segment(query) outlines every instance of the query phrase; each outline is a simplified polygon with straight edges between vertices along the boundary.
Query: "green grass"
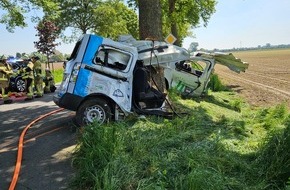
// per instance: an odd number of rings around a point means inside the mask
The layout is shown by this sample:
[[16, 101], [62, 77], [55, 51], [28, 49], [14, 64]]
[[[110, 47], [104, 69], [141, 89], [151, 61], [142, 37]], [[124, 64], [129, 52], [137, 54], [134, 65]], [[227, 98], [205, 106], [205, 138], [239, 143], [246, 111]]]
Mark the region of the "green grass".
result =
[[290, 175], [290, 117], [286, 106], [281, 105], [271, 108], [252, 109], [232, 92], [210, 92], [206, 97], [194, 99], [182, 99], [172, 91], [170, 96], [177, 111], [189, 113], [170, 120], [153, 116], [142, 119], [131, 117], [122, 122], [114, 122], [100, 126], [96, 124], [86, 127], [80, 135], [78, 145], [74, 154], [73, 165], [76, 169], [76, 175], [71, 184], [71, 189], [120, 189], [129, 190], [138, 189], [147, 190], [158, 189], [195, 190], [209, 189], [218, 190], [231, 189], [235, 190], [240, 189], [258, 190], [263, 189], [287, 189], [286, 185]]
[[223, 85], [217, 74], [212, 74], [210, 78], [209, 85], [208, 83], [208, 88], [215, 92], [222, 91], [223, 91], [227, 90], [226, 86]]
[[54, 77], [55, 83], [60, 83], [62, 81], [63, 77], [63, 71], [65, 70], [61, 69], [56, 69], [58, 70], [55, 70], [52, 72]]

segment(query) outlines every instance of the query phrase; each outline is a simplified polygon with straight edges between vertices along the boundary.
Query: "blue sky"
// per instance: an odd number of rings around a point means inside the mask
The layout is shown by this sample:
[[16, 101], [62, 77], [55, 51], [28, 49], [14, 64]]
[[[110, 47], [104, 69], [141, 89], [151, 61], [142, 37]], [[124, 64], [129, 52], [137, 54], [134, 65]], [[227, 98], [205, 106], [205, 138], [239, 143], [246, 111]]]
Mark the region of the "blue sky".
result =
[[[222, 49], [226, 48], [253, 47], [270, 43], [273, 45], [282, 44], [290, 44], [290, 0], [218, 0], [216, 11], [212, 16], [207, 26], [193, 29], [194, 38], [187, 38], [184, 40], [183, 47], [187, 48], [191, 42], [198, 42], [199, 44], [198, 48], [214, 49], [215, 48]], [[35, 37], [36, 31], [33, 23], [29, 22], [27, 28], [17, 28], [13, 34], [6, 31], [5, 26], [0, 24], [0, 40], [1, 44], [0, 49], [0, 54], [13, 55], [17, 52], [24, 53], [29, 53], [36, 51], [33, 42], [39, 40]], [[63, 53], [71, 53], [71, 52], [75, 44], [68, 44], [60, 43], [62, 44], [56, 48]], [[38, 13], [30, 13], [34, 15]]]
[[198, 48], [215, 49], [213, 48], [223, 49], [228, 48], [251, 47], [255, 47], [269, 43], [273, 45], [282, 44], [290, 44], [290, 0], [218, 0], [218, 3], [216, 7], [216, 11], [212, 16], [206, 28], [202, 27], [194, 29], [195, 39], [190, 38], [186, 38], [183, 43], [184, 47], [188, 47], [191, 42], [195, 41], [199, 43]]

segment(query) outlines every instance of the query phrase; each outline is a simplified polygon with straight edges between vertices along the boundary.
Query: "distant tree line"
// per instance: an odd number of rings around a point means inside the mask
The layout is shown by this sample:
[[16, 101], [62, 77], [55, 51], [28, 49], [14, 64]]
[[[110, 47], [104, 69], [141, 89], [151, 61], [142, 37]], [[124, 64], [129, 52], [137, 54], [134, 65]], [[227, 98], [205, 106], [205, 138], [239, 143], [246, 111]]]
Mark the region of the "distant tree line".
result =
[[18, 59], [22, 59], [24, 54], [29, 56], [36, 55], [41, 59], [39, 60], [44, 63], [50, 62], [48, 63], [58, 62], [62, 62], [66, 61], [69, 56], [70, 58], [70, 55], [68, 54], [64, 54], [57, 50], [55, 50], [53, 55], [52, 55], [47, 59], [46, 55], [42, 54], [38, 52], [34, 52], [27, 54], [28, 53], [23, 53], [17, 52], [16, 55], [9, 55], [9, 57], [14, 57]]
[[246, 47], [234, 48], [236, 47], [229, 49], [218, 49], [216, 48], [212, 50], [208, 50], [208, 49], [201, 48], [200, 51], [219, 52], [224, 52], [235, 51], [239, 51], [256, 50], [262, 50], [273, 49], [277, 49], [290, 48], [290, 44], [271, 45], [270, 43], [266, 43], [265, 45], [259, 45], [256, 47]]

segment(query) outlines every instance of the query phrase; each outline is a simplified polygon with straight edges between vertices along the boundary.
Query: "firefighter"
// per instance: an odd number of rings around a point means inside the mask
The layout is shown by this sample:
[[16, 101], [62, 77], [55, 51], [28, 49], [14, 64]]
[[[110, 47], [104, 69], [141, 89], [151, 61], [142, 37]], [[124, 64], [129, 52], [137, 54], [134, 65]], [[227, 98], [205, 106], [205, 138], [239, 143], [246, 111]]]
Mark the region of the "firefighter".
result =
[[40, 58], [39, 57], [34, 55], [34, 56], [31, 57], [32, 62], [34, 66], [33, 65], [34, 80], [34, 84], [36, 91], [36, 98], [44, 96], [43, 95], [43, 82], [42, 69], [41, 62], [39, 60]]
[[44, 93], [48, 93], [53, 92], [56, 90], [54, 79], [52, 72], [48, 69], [50, 68], [46, 68], [45, 70], [45, 74], [44, 81], [45, 85], [44, 89]]
[[7, 58], [4, 54], [0, 59], [0, 83], [1, 93], [3, 100], [5, 104], [12, 103], [12, 100], [9, 98], [7, 90], [8, 90], [10, 80], [10, 76], [14, 73], [13, 72], [10, 66], [7, 62]]
[[33, 90], [34, 77], [33, 70], [33, 66], [34, 66], [32, 62], [27, 55], [23, 55], [22, 59], [26, 64], [26, 66], [20, 71], [22, 74], [22, 78], [25, 80], [26, 84], [26, 88], [27, 98], [24, 100], [32, 100], [33, 98], [34, 93]]

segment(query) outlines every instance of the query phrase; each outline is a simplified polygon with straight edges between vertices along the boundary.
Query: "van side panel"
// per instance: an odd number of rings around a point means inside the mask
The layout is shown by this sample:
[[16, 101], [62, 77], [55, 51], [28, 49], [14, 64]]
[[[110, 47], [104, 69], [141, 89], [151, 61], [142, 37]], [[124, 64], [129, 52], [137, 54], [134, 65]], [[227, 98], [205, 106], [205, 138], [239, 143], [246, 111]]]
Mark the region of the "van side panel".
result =
[[91, 79], [92, 72], [91, 72], [83, 67], [82, 65], [92, 65], [93, 63], [93, 59], [95, 54], [99, 48], [103, 41], [103, 38], [98, 36], [94, 36], [92, 35], [89, 40], [80, 68], [78, 76], [74, 90], [74, 94], [79, 96], [83, 97], [87, 96], [89, 92], [87, 91], [89, 90], [88, 86], [90, 82], [89, 81], [90, 77]]

